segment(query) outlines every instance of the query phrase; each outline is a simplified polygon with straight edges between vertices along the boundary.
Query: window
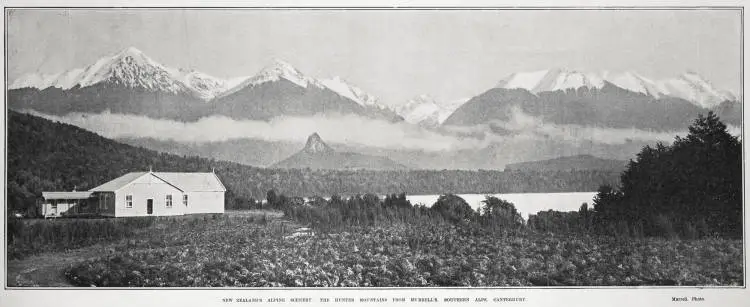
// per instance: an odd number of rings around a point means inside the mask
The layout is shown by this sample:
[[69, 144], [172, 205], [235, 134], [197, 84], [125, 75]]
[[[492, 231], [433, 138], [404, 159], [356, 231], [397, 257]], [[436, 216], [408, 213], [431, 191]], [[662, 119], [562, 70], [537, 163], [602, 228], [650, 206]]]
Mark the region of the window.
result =
[[126, 208], [132, 208], [133, 203], [132, 199], [132, 195], [126, 195]]
[[166, 206], [167, 208], [171, 208], [172, 206], [172, 195], [166, 195]]
[[186, 195], [183, 195], [183, 204], [186, 206], [188, 206], [188, 195], [184, 194]]
[[53, 210], [57, 210], [57, 203], [54, 203], [54, 201], [51, 205], [51, 209]]

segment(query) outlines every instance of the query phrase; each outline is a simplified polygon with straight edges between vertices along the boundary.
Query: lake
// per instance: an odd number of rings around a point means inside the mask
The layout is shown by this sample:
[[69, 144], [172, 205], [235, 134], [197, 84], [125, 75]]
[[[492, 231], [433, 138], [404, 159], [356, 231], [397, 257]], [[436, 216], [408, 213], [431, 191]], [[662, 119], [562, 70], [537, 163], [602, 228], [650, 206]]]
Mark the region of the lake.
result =
[[[526, 220], [529, 214], [535, 214], [540, 211], [554, 210], [559, 211], [577, 211], [584, 202], [589, 204], [589, 208], [593, 208], [593, 199], [597, 192], [565, 192], [563, 193], [518, 193], [496, 194], [457, 194], [467, 202], [472, 208], [476, 210], [482, 205], [486, 195], [491, 195], [508, 201], [514, 204], [517, 209]], [[423, 204], [429, 207], [435, 203], [440, 195], [407, 195], [406, 198], [414, 205]]]

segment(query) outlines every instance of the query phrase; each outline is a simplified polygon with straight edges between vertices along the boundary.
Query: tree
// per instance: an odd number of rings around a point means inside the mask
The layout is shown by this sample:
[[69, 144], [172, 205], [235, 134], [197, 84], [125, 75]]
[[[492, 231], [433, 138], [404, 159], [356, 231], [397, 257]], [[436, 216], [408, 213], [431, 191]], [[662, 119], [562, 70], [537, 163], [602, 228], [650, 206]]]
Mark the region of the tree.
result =
[[710, 112], [705, 116], [699, 116], [690, 127], [687, 137], [677, 137], [672, 145], [659, 144], [644, 147], [629, 164], [621, 176], [621, 190], [616, 190], [609, 186], [601, 186], [594, 202], [597, 225], [601, 230], [603, 226], [626, 223], [630, 232], [642, 233], [648, 236], [663, 236], [672, 237], [678, 235], [690, 237], [712, 233], [729, 237], [741, 237], [742, 225], [742, 204], [741, 200], [742, 182], [741, 144], [738, 138], [729, 134], [727, 128], [714, 113]]
[[445, 195], [441, 195], [431, 209], [432, 210], [442, 215], [445, 219], [454, 224], [473, 220], [477, 214], [464, 199], [454, 194], [447, 194]]
[[482, 208], [482, 213], [483, 221], [491, 227], [497, 227], [509, 229], [516, 229], [522, 225], [523, 225], [523, 218], [512, 203], [502, 199], [492, 196], [486, 196], [482, 202], [484, 205]]

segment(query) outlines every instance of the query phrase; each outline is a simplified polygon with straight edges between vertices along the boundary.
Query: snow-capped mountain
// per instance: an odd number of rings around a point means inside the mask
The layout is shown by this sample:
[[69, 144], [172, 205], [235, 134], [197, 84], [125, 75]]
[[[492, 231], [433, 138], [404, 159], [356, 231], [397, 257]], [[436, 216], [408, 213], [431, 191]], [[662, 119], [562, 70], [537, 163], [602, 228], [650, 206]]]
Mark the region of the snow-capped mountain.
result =
[[[105, 83], [133, 88], [141, 88], [149, 90], [156, 90], [174, 93], [184, 93], [192, 89], [175, 77], [172, 71], [146, 56], [138, 49], [130, 47], [112, 56], [101, 58], [94, 63], [84, 68], [77, 68], [59, 74], [43, 77], [25, 76], [14, 82], [11, 88], [22, 86], [40, 88], [55, 87], [66, 90], [77, 86], [83, 88], [99, 83]], [[37, 83], [33, 81], [42, 79], [42, 82]]]
[[31, 74], [20, 77], [13, 83], [9, 92], [9, 105], [16, 109], [29, 109], [49, 114], [62, 115], [74, 112], [104, 112], [144, 115], [152, 117], [189, 121], [212, 115], [223, 115], [238, 119], [268, 120], [278, 116], [304, 116], [325, 113], [350, 114], [392, 121], [404, 120], [393, 111], [378, 105], [376, 98], [338, 78], [322, 81], [305, 75], [288, 63], [278, 59], [253, 76], [228, 79], [220, 79], [198, 71], [166, 67], [150, 58], [136, 48], [127, 48], [114, 55], [101, 58], [89, 66], [52, 75]]
[[442, 103], [438, 103], [434, 98], [428, 95], [422, 94], [410, 100], [405, 104], [396, 107], [396, 112], [402, 116], [407, 122], [427, 127], [436, 127], [443, 123], [452, 113], [469, 99], [460, 99]]
[[688, 73], [672, 79], [654, 80], [632, 72], [620, 73], [589, 73], [556, 69], [525, 73], [515, 73], [504, 79], [495, 87], [473, 98], [454, 111], [442, 124], [448, 126], [501, 125], [513, 124], [520, 119], [525, 120], [526, 116], [548, 124], [582, 127], [601, 127], [623, 129], [639, 129], [657, 131], [681, 131], [690, 125], [695, 118], [710, 111], [716, 112], [729, 124], [740, 126], [741, 122], [739, 115], [740, 103], [733, 95], [717, 90], [708, 82], [694, 73]]
[[498, 83], [497, 88], [514, 89], [520, 88], [525, 89], [533, 93], [537, 93], [580, 88], [584, 87], [600, 89], [604, 87], [605, 83], [609, 83], [625, 90], [650, 96], [657, 99], [667, 96], [684, 99], [704, 108], [714, 108], [724, 101], [734, 101], [737, 97], [726, 91], [720, 91], [699, 75], [693, 72], [689, 72], [674, 78], [658, 80], [652, 79], [631, 71], [618, 73], [605, 71], [601, 72], [586, 72], [556, 68], [547, 70], [514, 73], [503, 79]]
[[217, 107], [213, 110], [219, 114], [235, 118], [265, 120], [284, 115], [293, 116], [303, 116], [327, 113], [352, 114], [371, 118], [384, 119], [391, 121], [399, 121], [404, 120], [393, 111], [379, 104], [377, 98], [346, 82], [340, 77], [322, 80], [306, 75], [287, 62], [276, 59], [272, 64], [265, 67], [259, 72], [218, 96], [214, 102]]
[[84, 68], [76, 68], [57, 74], [46, 75], [40, 74], [29, 74], [19, 77], [10, 85], [10, 89], [29, 88], [45, 89], [51, 87], [67, 90], [76, 87], [83, 88], [99, 84], [106, 84], [128, 88], [137, 88], [152, 91], [157, 91], [175, 94], [182, 94], [193, 95], [207, 101], [236, 84], [238, 81], [231, 82], [192, 70], [176, 69], [164, 66], [147, 56], [141, 51], [133, 47], [129, 47], [111, 56], [107, 56]]
[[320, 79], [305, 75], [289, 63], [276, 58], [272, 64], [263, 68], [259, 73], [252, 77], [248, 78], [229, 89], [220, 95], [220, 97], [228, 96], [248, 86], [256, 86], [264, 83], [277, 81], [284, 79], [305, 88], [311, 85], [317, 88], [326, 88], [364, 107], [375, 107], [381, 109], [387, 109], [387, 106], [380, 104], [376, 97], [355, 86], [338, 76], [332, 78]]
[[207, 101], [212, 99], [231, 88], [242, 82], [248, 78], [247, 76], [230, 79], [226, 80], [211, 76], [204, 73], [193, 70], [188, 70], [180, 69], [174, 74], [180, 77], [180, 80], [198, 94], [202, 99]]
[[278, 81], [282, 79], [289, 81], [299, 86], [306, 88], [311, 84], [322, 89], [325, 86], [317, 80], [306, 76], [290, 64], [280, 59], [275, 59], [272, 64], [265, 67], [255, 75], [246, 79], [217, 96], [219, 98], [229, 96], [249, 86], [257, 86], [265, 83]]

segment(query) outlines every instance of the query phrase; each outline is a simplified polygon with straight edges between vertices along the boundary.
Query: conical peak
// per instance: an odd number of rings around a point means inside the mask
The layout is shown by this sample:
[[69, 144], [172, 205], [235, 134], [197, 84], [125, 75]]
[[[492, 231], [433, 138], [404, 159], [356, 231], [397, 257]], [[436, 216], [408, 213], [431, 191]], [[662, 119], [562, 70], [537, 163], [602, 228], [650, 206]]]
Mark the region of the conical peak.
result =
[[318, 133], [314, 133], [308, 137], [305, 147], [303, 150], [310, 153], [331, 152], [334, 150], [323, 142], [322, 138], [320, 137]]

